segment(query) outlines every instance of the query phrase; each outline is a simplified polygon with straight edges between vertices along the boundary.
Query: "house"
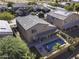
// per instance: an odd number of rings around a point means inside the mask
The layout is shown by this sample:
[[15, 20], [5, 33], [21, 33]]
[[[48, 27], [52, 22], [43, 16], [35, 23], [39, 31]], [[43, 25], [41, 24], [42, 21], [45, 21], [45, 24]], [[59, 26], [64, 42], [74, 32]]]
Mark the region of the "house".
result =
[[33, 11], [38, 12], [43, 11], [41, 12], [47, 13], [51, 10], [49, 9], [48, 8], [41, 5], [34, 5], [33, 7]]
[[47, 37], [51, 32], [51, 35], [54, 31], [55, 33], [56, 28], [57, 30], [56, 26], [52, 25], [45, 21], [37, 17], [37, 16], [30, 15], [28, 16], [22, 17], [18, 17], [16, 21], [17, 22], [17, 26], [20, 33], [25, 40], [30, 43], [34, 41], [36, 41], [40, 39], [38, 38], [42, 39], [43, 37]]
[[44, 7], [41, 5], [34, 5], [33, 7], [33, 11], [37, 12], [42, 11], [40, 10]]
[[[68, 49], [65, 49], [69, 46], [67, 42], [63, 39], [57, 36], [56, 33], [58, 32], [56, 26], [52, 25], [51, 24], [36, 16], [30, 15], [29, 15], [25, 17], [18, 17], [16, 21], [17, 23], [17, 27], [20, 33], [20, 36], [27, 42], [29, 47], [35, 49], [35, 51], [39, 52], [37, 53], [46, 58], [50, 58], [53, 57], [51, 58], [55, 57], [60, 54], [64, 51]], [[62, 49], [62, 51], [60, 51], [55, 52], [56, 50], [54, 50], [54, 47], [57, 43], [61, 45], [62, 48], [64, 46], [66, 48]], [[55, 53], [53, 53], [54, 51]]]
[[55, 10], [53, 11], [52, 11], [47, 14], [46, 21], [47, 21], [52, 24], [53, 24], [59, 28], [60, 29], [66, 29], [64, 30], [72, 28], [79, 26], [79, 15], [75, 13], [66, 11], [64, 10]]
[[0, 4], [0, 12], [2, 12], [6, 11], [8, 7], [7, 6], [6, 4]]
[[0, 37], [8, 36], [9, 35], [13, 35], [13, 33], [10, 27], [10, 26], [7, 21], [1, 20], [0, 21]]
[[28, 14], [30, 12], [26, 11], [30, 8], [29, 7], [26, 3], [16, 3], [12, 5], [12, 10], [16, 15], [17, 16], [24, 16]]
[[15, 11], [19, 8], [27, 9], [28, 6], [27, 3], [16, 3], [12, 5], [12, 9]]
[[59, 5], [60, 3], [60, 7], [65, 8], [63, 7], [68, 6], [72, 3], [68, 2], [60, 2]]
[[25, 9], [20, 9], [19, 7], [19, 9], [15, 11], [17, 17], [18, 16], [25, 16], [26, 15], [26, 11], [23, 10]]

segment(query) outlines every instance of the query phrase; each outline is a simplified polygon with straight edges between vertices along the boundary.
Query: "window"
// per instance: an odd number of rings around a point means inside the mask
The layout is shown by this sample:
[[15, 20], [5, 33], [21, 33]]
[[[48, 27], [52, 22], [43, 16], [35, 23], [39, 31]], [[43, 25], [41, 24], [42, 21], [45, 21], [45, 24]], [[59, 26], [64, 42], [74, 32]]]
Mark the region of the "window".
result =
[[31, 29], [32, 33], [34, 33], [38, 30], [32, 29], [32, 31]]

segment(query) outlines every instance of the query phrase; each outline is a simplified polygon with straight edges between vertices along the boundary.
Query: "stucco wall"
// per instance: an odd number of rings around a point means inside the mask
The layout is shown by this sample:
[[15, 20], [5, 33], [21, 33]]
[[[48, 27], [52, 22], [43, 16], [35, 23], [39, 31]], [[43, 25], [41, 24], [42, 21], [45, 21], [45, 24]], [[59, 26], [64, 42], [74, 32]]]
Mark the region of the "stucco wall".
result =
[[79, 15], [77, 14], [73, 14], [69, 16], [64, 20], [65, 25], [67, 23], [73, 22], [77, 20], [79, 20]]
[[64, 26], [62, 27], [66, 28], [70, 28], [76, 25], [79, 25], [79, 15], [77, 14], [73, 14], [71, 15], [66, 19], [64, 21]]
[[62, 29], [62, 28], [64, 21], [64, 20], [59, 19], [55, 18], [51, 17], [53, 16], [47, 15], [47, 17], [46, 21], [56, 26], [57, 27]]
[[[20, 33], [20, 34], [24, 40], [28, 42], [28, 43], [32, 41], [32, 40], [37, 34], [41, 33], [46, 32], [53, 29], [55, 30], [57, 28], [54, 26], [55, 27], [51, 26], [47, 25], [49, 24], [36, 24], [36, 25], [32, 27], [27, 30], [26, 30], [17, 22], [18, 29]], [[36, 32], [32, 33], [32, 30], [36, 30]], [[47, 34], [44, 34], [45, 37]], [[51, 33], [53, 33], [52, 30]]]
[[[47, 31], [52, 29], [54, 28], [45, 24], [38, 24], [36, 25], [31, 28], [27, 30], [27, 39], [30, 43], [31, 42], [33, 37], [36, 37], [34, 36], [45, 31]], [[37, 31], [34, 33], [32, 33], [32, 29], [35, 29]], [[54, 30], [56, 28], [55, 26]]]
[[28, 38], [26, 37], [27, 35], [25, 30], [16, 20], [17, 24], [18, 30], [21, 36], [21, 38], [26, 39]]
[[[76, 25], [79, 25], [78, 23], [79, 23], [78, 19], [79, 20], [79, 15], [74, 13], [73, 14], [68, 16], [67, 18], [62, 20], [61, 19], [54, 18], [51, 16], [50, 15], [47, 15], [47, 18], [46, 21], [48, 21], [50, 23], [54, 24], [55, 26], [57, 26], [58, 28], [63, 29], [68, 27], [68, 28]], [[78, 22], [78, 23], [77, 23]]]

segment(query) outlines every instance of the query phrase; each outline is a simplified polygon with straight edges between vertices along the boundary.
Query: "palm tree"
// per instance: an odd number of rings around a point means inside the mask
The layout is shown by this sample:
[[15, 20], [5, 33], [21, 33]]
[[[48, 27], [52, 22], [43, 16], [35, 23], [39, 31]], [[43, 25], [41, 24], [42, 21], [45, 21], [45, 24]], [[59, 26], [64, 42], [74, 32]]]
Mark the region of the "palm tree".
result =
[[56, 50], [61, 49], [60, 45], [61, 47], [61, 44], [60, 43], [56, 43], [56, 45], [51, 49]]

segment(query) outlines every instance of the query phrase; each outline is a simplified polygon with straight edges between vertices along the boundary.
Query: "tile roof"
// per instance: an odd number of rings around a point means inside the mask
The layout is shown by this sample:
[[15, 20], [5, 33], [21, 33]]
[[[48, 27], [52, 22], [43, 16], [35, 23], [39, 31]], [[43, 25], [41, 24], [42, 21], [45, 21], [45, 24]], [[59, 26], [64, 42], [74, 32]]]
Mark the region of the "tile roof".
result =
[[18, 17], [17, 19], [17, 23], [18, 21], [20, 25], [26, 30], [27, 30], [32, 27], [36, 25], [37, 24], [41, 23], [42, 24], [46, 24], [50, 26], [54, 27], [56, 26], [52, 25], [38, 17], [36, 16], [30, 15], [28, 16], [22, 17]]
[[68, 16], [72, 14], [72, 12], [70, 12], [63, 10], [54, 10], [56, 11], [52, 11], [47, 14], [49, 15], [62, 20], [66, 19]]

